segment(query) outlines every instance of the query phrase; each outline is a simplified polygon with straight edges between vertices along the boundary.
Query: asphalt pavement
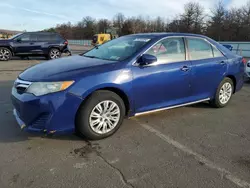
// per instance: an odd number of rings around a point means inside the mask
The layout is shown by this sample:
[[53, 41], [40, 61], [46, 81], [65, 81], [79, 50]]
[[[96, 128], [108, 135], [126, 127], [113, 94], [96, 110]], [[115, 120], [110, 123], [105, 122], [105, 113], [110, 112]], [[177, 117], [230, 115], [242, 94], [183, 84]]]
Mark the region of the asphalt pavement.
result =
[[207, 103], [203, 103], [190, 106], [127, 119], [115, 135], [103, 140], [91, 142], [85, 140], [74, 135], [57, 135], [50, 137], [40, 134], [22, 132], [16, 122], [12, 114], [12, 106], [10, 100], [10, 93], [13, 82], [18, 74], [27, 67], [39, 63], [43, 59], [34, 59], [30, 60], [14, 60], [7, 62], [0, 62], [0, 163], [0, 188], [17, 187], [38, 188], [43, 187], [64, 188], [118, 188], [127, 187], [150, 188], [154, 187], [161, 188], [213, 188], [250, 187], [250, 117], [249, 113], [250, 99], [250, 83], [246, 83], [243, 89], [238, 93], [234, 95], [232, 100], [226, 108], [218, 109], [210, 107]]

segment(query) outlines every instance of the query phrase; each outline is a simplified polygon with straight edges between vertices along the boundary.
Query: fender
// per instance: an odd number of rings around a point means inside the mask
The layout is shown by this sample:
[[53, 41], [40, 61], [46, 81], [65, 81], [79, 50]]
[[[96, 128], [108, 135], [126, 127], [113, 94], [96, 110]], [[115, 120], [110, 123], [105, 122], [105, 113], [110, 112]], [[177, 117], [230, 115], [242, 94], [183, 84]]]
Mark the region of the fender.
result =
[[92, 93], [97, 90], [103, 89], [112, 90], [118, 90], [123, 93], [126, 97], [127, 98], [127, 102], [129, 102], [130, 110], [134, 111], [133, 107], [134, 107], [133, 101], [131, 100], [132, 98], [132, 77], [131, 73], [128, 69], [124, 70], [120, 71], [114, 71], [112, 75], [113, 76], [108, 76], [107, 73], [100, 75], [100, 77], [96, 75], [92, 75], [88, 77], [81, 79], [81, 81], [77, 82], [75, 87], [72, 87], [69, 92], [75, 95], [80, 97], [83, 101], [84, 100]]
[[[98, 90], [110, 90], [120, 95], [120, 94], [113, 90], [117, 90], [123, 94], [122, 96], [125, 104], [125, 106], [127, 102], [128, 103], [127, 108], [128, 106], [127, 110], [128, 116], [133, 116], [134, 114], [134, 101], [130, 99], [133, 97], [131, 96], [130, 92], [126, 91], [120, 87], [120, 85], [115, 84], [111, 83], [107, 83], [109, 84], [102, 84], [91, 88], [84, 93], [81, 97], [84, 100], [88, 98], [92, 93]], [[126, 97], [126, 99], [123, 98]]]
[[12, 54], [13, 57], [15, 54], [14, 52], [14, 48], [10, 45], [6, 44], [0, 44], [0, 47], [4, 47], [10, 49], [10, 50]]
[[50, 44], [47, 48], [46, 44], [44, 47], [43, 45], [43, 50], [45, 54], [48, 54], [49, 52], [52, 48], [56, 48], [60, 50], [61, 52], [61, 48], [62, 46], [54, 44]]

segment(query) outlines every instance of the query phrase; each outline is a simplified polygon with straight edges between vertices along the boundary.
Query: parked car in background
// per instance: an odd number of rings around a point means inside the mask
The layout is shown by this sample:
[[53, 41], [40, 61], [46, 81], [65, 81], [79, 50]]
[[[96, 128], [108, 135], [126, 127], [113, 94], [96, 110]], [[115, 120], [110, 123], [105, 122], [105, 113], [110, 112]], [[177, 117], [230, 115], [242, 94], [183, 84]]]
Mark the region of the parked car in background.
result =
[[247, 79], [250, 80], [250, 60], [246, 63], [246, 67], [245, 71]]
[[27, 131], [35, 131], [51, 133], [70, 132], [75, 131], [90, 139], [100, 139], [110, 136], [118, 130], [125, 116], [130, 117], [192, 104], [201, 102], [208, 101], [214, 106], [220, 108], [225, 107], [229, 102], [233, 94], [243, 88], [245, 63], [243, 58], [234, 54], [213, 40], [205, 36], [192, 34], [170, 33], [151, 33], [149, 34], [139, 34], [124, 36], [110, 41], [90, 50], [81, 56], [74, 56], [42, 63], [27, 69], [19, 75], [12, 88], [12, 100], [14, 107], [14, 114], [19, 125]]
[[63, 53], [70, 53], [70, 51], [68, 47], [68, 41], [56, 33], [46, 32], [24, 32], [26, 33], [21, 33], [14, 36], [9, 39], [5, 40], [0, 40], [0, 60], [3, 61], [7, 61], [13, 56], [18, 56], [22, 58], [24, 57], [35, 56], [44, 56], [48, 59], [55, 59], [61, 57], [62, 52]]

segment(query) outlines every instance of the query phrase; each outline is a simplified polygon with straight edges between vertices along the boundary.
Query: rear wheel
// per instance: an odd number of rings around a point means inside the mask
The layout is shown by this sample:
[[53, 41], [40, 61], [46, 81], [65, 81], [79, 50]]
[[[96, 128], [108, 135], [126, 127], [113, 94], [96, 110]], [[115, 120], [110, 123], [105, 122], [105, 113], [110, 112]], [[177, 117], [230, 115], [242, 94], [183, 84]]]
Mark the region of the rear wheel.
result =
[[51, 48], [47, 57], [49, 59], [56, 59], [61, 57], [61, 53], [59, 49], [55, 48]]
[[12, 54], [10, 50], [8, 48], [0, 47], [0, 61], [7, 61], [11, 58]]
[[230, 101], [234, 90], [234, 84], [232, 80], [229, 78], [227, 77], [223, 79], [218, 88], [214, 100], [211, 101], [211, 104], [216, 107], [219, 108], [225, 107]]
[[82, 106], [79, 110], [77, 115], [76, 122], [76, 128], [79, 133], [83, 136], [87, 138], [92, 140], [96, 140], [104, 138], [110, 136], [116, 132], [122, 124], [125, 114], [125, 106], [123, 101], [116, 93], [109, 91], [101, 90], [93, 93], [87, 101]]

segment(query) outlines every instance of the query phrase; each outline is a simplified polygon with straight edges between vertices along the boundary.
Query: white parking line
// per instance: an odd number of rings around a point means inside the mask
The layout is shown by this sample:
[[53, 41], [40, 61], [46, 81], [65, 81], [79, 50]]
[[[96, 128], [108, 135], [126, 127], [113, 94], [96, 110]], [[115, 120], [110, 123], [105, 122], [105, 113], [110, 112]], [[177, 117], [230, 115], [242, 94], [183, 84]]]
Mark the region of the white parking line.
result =
[[160, 138], [169, 144], [182, 151], [194, 157], [194, 159], [198, 161], [199, 162], [203, 163], [209, 168], [217, 171], [224, 177], [233, 183], [240, 187], [245, 188], [250, 188], [250, 183], [247, 182], [235, 176], [230, 172], [227, 170], [223, 168], [222, 168], [208, 159], [203, 156], [202, 155], [195, 152], [189, 148], [174, 140], [168, 136], [155, 129], [149, 125], [147, 124], [141, 123], [136, 119], [135, 119], [137, 123], [150, 132], [153, 133]]

